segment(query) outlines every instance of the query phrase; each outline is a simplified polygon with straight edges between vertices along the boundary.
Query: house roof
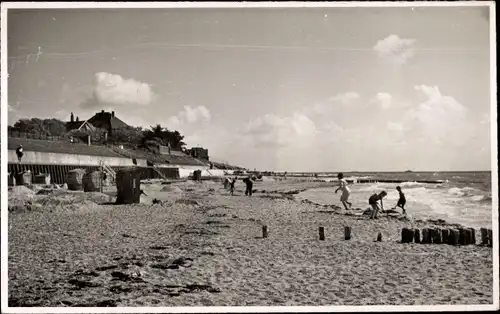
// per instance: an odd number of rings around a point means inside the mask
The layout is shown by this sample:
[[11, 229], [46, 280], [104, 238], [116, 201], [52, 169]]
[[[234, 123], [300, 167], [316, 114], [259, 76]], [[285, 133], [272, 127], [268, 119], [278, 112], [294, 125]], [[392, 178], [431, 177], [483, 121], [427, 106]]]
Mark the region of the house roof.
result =
[[94, 116], [87, 120], [89, 122], [98, 127], [104, 125], [110, 125], [112, 129], [122, 128], [123, 127], [127, 127], [128, 125], [120, 119], [115, 116], [111, 115], [113, 114], [109, 112], [99, 112], [94, 115]]
[[86, 121], [82, 121], [66, 122], [67, 129], [70, 130], [77, 129], [79, 130], [86, 125], [92, 130], [95, 130], [95, 126], [93, 126], [87, 119]]

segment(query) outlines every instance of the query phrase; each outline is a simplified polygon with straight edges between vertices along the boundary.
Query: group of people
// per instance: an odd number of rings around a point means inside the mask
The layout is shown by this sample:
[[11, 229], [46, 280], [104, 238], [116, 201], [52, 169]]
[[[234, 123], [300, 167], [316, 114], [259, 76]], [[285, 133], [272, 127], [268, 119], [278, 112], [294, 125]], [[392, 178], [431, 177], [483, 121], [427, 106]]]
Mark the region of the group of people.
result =
[[[387, 194], [386, 190], [379, 193], [375, 193], [369, 197], [368, 202], [372, 209], [370, 219], [377, 219], [377, 215], [379, 211], [384, 211], [383, 203], [383, 199]], [[336, 194], [339, 190], [343, 191], [341, 196], [340, 199], [346, 210], [351, 209], [352, 205], [349, 201], [350, 191], [348, 184], [344, 177], [343, 173], [339, 173], [337, 177], [338, 177], [339, 181], [339, 187], [335, 191]], [[397, 186], [396, 189], [399, 194], [399, 199], [396, 205], [393, 209], [399, 207], [403, 210], [403, 214], [406, 214], [405, 203], [406, 205], [406, 199], [404, 194], [400, 186]], [[378, 202], [380, 201], [380, 207]]]
[[[237, 178], [235, 177], [231, 179], [227, 178], [224, 179], [224, 189], [229, 189], [232, 196], [234, 193], [235, 185]], [[246, 186], [245, 193], [246, 196], [252, 196], [253, 188], [253, 180], [249, 177], [242, 179]]]

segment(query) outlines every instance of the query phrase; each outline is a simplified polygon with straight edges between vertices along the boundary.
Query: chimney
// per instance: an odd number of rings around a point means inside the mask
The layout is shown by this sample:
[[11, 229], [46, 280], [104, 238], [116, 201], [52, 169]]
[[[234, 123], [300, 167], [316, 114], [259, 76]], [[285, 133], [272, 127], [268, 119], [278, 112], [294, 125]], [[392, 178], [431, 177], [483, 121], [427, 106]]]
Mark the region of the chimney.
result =
[[74, 122], [74, 115], [72, 111], [70, 117], [70, 122]]
[[101, 115], [105, 114], [104, 113], [104, 110], [101, 110]]
[[79, 122], [79, 117], [77, 115], [76, 120], [76, 122]]
[[90, 133], [87, 137], [88, 142], [88, 146], [92, 145], [91, 144], [91, 136]]
[[115, 111], [112, 111], [111, 116], [113, 119], [115, 116]]

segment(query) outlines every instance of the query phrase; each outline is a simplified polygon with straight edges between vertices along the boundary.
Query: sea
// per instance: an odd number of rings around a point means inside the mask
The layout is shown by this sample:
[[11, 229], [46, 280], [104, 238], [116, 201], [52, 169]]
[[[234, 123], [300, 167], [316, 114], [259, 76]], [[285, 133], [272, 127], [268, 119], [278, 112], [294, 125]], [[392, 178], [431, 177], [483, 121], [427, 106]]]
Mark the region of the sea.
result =
[[[451, 223], [456, 223], [475, 228], [492, 228], [492, 214], [493, 213], [491, 171], [478, 171], [476, 172], [360, 172], [344, 173], [345, 179], [354, 182], [349, 185], [351, 192], [350, 200], [353, 204], [353, 208], [364, 209], [369, 208], [368, 199], [370, 195], [384, 190], [389, 194], [383, 199], [385, 209], [393, 208], [396, 204], [399, 197], [396, 186], [400, 186], [406, 197], [407, 202], [406, 206], [407, 216], [411, 219], [441, 219]], [[298, 193], [297, 198], [307, 199], [316, 203], [329, 205], [334, 204], [342, 206], [340, 202], [341, 191], [334, 193], [335, 188], [317, 188]], [[319, 179], [337, 182], [336, 173], [316, 173]], [[381, 183], [376, 180], [402, 180], [402, 183]], [[361, 179], [370, 180], [370, 183], [356, 183]], [[418, 181], [436, 181], [436, 183], [422, 183]]]

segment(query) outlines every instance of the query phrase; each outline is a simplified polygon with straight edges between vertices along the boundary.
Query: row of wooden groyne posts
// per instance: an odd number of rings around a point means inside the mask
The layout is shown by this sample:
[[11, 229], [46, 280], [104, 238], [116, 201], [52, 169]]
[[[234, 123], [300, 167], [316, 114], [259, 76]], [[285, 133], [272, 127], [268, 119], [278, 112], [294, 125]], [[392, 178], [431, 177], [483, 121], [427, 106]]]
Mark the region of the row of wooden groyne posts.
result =
[[[455, 246], [462, 245], [476, 245], [476, 234], [474, 228], [461, 228], [457, 229], [449, 228], [423, 228], [421, 233], [419, 229], [403, 228], [401, 231], [401, 243], [441, 244], [447, 244]], [[481, 228], [481, 241], [480, 245], [492, 247], [493, 243], [493, 235], [491, 229]], [[349, 241], [352, 237], [352, 228], [348, 226], [344, 226], [344, 239]], [[325, 240], [325, 227], [319, 227], [319, 240]], [[262, 238], [267, 238], [269, 234], [268, 226], [264, 225], [262, 228]], [[377, 243], [382, 241], [382, 234], [379, 232], [376, 239]]]
[[[8, 163], [8, 180], [9, 186], [35, 183], [36, 184], [48, 184], [53, 183], [58, 184], [62, 184], [66, 183], [68, 174], [75, 169], [82, 169], [89, 173], [102, 170], [100, 166], [76, 165], [61, 165], [27, 164]], [[179, 173], [178, 168], [166, 168], [144, 167], [139, 167], [140, 171], [141, 180], [169, 178], [170, 179], [179, 179]], [[116, 172], [127, 167], [113, 167], [111, 169]], [[158, 173], [159, 170], [162, 174]]]

